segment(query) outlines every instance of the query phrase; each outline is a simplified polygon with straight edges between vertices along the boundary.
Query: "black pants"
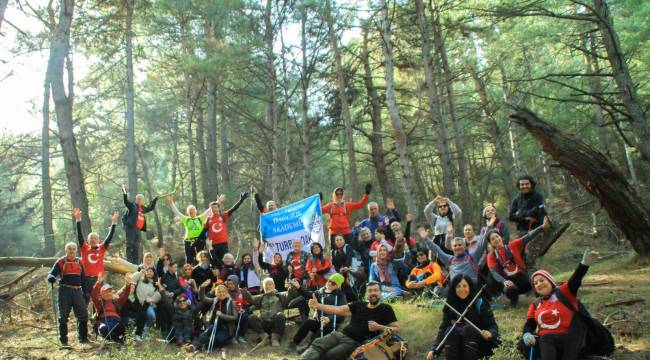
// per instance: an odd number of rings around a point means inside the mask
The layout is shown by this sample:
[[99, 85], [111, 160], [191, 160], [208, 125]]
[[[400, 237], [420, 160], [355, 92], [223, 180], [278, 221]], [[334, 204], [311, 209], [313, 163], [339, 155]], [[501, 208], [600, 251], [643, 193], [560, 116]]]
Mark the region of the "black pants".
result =
[[249, 321], [250, 328], [254, 331], [259, 334], [264, 333], [283, 334], [285, 330], [285, 321], [286, 319], [283, 313], [279, 313], [274, 315], [272, 319], [265, 320], [256, 315], [250, 316]]
[[[161, 294], [161, 301], [157, 304], [156, 309], [156, 322], [160, 328], [163, 337], [168, 337], [168, 336], [173, 325], [172, 326], [174, 312], [173, 299], [164, 294]], [[170, 338], [174, 335], [170, 336]]]
[[88, 317], [87, 308], [82, 289], [71, 288], [61, 285], [59, 288], [58, 302], [59, 318], [59, 326], [60, 340], [62, 344], [67, 344], [68, 338], [67, 336], [68, 332], [67, 322], [71, 310], [74, 311], [75, 316], [77, 319], [79, 341], [83, 342], [87, 341], [88, 335]]
[[124, 226], [125, 232], [126, 243], [129, 244], [131, 243], [129, 239], [134, 239], [132, 243], [136, 246], [126, 246], [127, 252], [127, 260], [132, 261], [137, 261], [142, 258], [139, 254], [140, 242], [141, 237], [140, 234], [140, 230], [133, 226]]
[[505, 295], [511, 302], [516, 304], [519, 295], [529, 292], [532, 288], [528, 276], [526, 272], [522, 272], [509, 276], [505, 276], [504, 278], [513, 282], [515, 286], [507, 287], [503, 286], [499, 283], [490, 275], [488, 278], [488, 288], [491, 293], [496, 293], [496, 296], [503, 291]]
[[184, 240], [185, 262], [193, 265], [197, 265], [197, 261], [196, 257], [197, 253], [204, 249], [205, 243], [198, 239], [191, 242]]
[[[313, 319], [306, 319], [301, 325], [297, 331], [293, 339], [293, 343], [296, 345], [300, 344], [309, 333], [310, 332], [315, 335], [321, 336], [320, 329], [320, 321]], [[328, 325], [323, 327], [323, 336], [329, 334], [333, 329], [333, 324], [329, 323]]]
[[87, 305], [90, 301], [90, 293], [93, 287], [97, 281], [97, 276], [92, 277], [90, 276], [85, 276], [84, 279], [85, 284], [87, 293], [84, 293], [84, 299]]
[[98, 333], [104, 338], [115, 342], [124, 343], [124, 334], [126, 330], [126, 326], [128, 325], [128, 319], [124, 318], [114, 317], [110, 317], [106, 318], [100, 318], [100, 322], [98, 328]]
[[[210, 251], [211, 263], [214, 267], [218, 268], [222, 268], [221, 267], [223, 263], [223, 256], [227, 253], [229, 252], [228, 243], [223, 243], [225, 244], [218, 244], [212, 245], [212, 250]], [[209, 241], [211, 240], [206, 240]]]
[[[350, 245], [348, 246], [353, 246], [352, 241], [353, 243], [353, 238], [351, 232], [350, 234], [339, 235], [341, 236], [343, 236], [344, 239], [346, 244]], [[330, 249], [334, 249], [336, 248], [335, 243], [335, 238], [340, 234], [334, 234], [330, 235]]]
[[445, 356], [447, 360], [474, 360], [479, 359], [490, 354], [490, 344], [482, 338], [482, 337], [476, 330], [469, 326], [465, 326], [461, 328], [456, 327], [448, 337], [443, 346]]
[[567, 334], [548, 334], [538, 338], [541, 355], [541, 359], [546, 360], [553, 360], [560, 359], [564, 360], [575, 359], [580, 359], [580, 352], [581, 348], [580, 343], [575, 337]]
[[[213, 344], [213, 349], [221, 347], [229, 344], [230, 338], [229, 330], [227, 326], [219, 324], [216, 329]], [[205, 331], [195, 338], [193, 345], [194, 345], [195, 349], [200, 350], [209, 346], [210, 338], [212, 335], [214, 324], [210, 324]]]

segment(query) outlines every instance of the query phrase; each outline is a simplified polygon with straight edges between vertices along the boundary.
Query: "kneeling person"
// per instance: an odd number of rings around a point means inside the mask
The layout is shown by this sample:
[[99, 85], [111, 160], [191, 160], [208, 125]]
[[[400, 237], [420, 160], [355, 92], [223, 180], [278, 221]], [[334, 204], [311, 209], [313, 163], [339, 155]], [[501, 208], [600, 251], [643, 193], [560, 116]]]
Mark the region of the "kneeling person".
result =
[[384, 329], [389, 328], [395, 331], [399, 331], [399, 325], [391, 305], [380, 303], [381, 293], [381, 285], [377, 282], [371, 281], [366, 286], [366, 298], [368, 302], [363, 301], [355, 302], [340, 306], [320, 304], [314, 296], [308, 303], [311, 308], [329, 315], [344, 316], [351, 316], [349, 325], [340, 332], [333, 332], [323, 337], [316, 339], [302, 355], [300, 359], [345, 359], [358, 347], [364, 342], [380, 334]]
[[113, 295], [113, 287], [109, 284], [102, 284], [103, 280], [103, 275], [99, 275], [91, 293], [91, 297], [95, 307], [97, 315], [97, 323], [96, 324], [98, 333], [104, 338], [120, 343], [124, 343], [124, 334], [129, 320], [118, 315], [125, 305], [131, 292], [132, 279], [130, 274], [125, 274], [125, 286], [118, 298]]

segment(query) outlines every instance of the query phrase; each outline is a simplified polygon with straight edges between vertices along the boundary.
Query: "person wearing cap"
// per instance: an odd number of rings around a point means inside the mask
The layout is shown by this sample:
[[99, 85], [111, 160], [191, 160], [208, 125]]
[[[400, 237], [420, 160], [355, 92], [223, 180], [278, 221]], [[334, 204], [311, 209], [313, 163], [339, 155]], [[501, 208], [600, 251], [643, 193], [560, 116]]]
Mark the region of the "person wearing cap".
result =
[[326, 204], [322, 208], [322, 215], [328, 214], [330, 217], [328, 228], [330, 236], [330, 248], [334, 248], [334, 243], [336, 235], [343, 235], [347, 244], [351, 244], [353, 239], [352, 236], [352, 230], [350, 224], [350, 217], [353, 212], [362, 208], [367, 204], [369, 195], [372, 189], [372, 184], [366, 184], [365, 189], [365, 193], [359, 202], [346, 202], [344, 199], [344, 188], [338, 186], [333, 192], [332, 197], [332, 201]]
[[285, 331], [285, 322], [286, 318], [284, 312], [288, 305], [290, 300], [297, 296], [296, 290], [292, 287], [286, 292], [279, 292], [275, 289], [275, 285], [272, 278], [265, 278], [263, 281], [263, 294], [253, 296], [245, 289], [241, 289], [244, 300], [256, 307], [260, 311], [259, 315], [254, 314], [249, 317], [249, 325], [251, 329], [261, 336], [260, 343], [265, 345], [270, 338], [271, 346], [276, 347], [280, 346], [279, 342]]
[[115, 297], [113, 293], [113, 288], [109, 283], [103, 284], [103, 275], [99, 275], [91, 293], [91, 297], [96, 311], [96, 320], [95, 329], [101, 337], [120, 343], [124, 343], [124, 334], [128, 323], [128, 319], [124, 319], [119, 315], [126, 303], [131, 292], [133, 283], [131, 274], [127, 273], [124, 278], [125, 280], [125, 287], [123, 288], [119, 297]]
[[542, 225], [531, 231], [524, 236], [510, 241], [506, 246], [498, 230], [494, 229], [487, 232], [486, 236], [492, 251], [488, 253], [487, 259], [487, 263], [490, 273], [488, 279], [488, 288], [492, 289], [494, 294], [503, 291], [513, 307], [517, 305], [519, 295], [527, 292], [531, 290], [531, 286], [528, 275], [524, 252], [527, 245], [541, 235], [551, 226], [548, 217], [545, 217]]
[[65, 244], [65, 255], [56, 261], [48, 275], [48, 281], [53, 285], [59, 278], [58, 297], [58, 313], [59, 339], [63, 347], [68, 346], [68, 329], [67, 324], [70, 311], [73, 310], [78, 324], [77, 330], [79, 342], [84, 343], [88, 342], [88, 331], [87, 326], [88, 318], [87, 305], [83, 295], [87, 292], [83, 265], [77, 255], [77, 245], [72, 242]]
[[[317, 337], [326, 335], [335, 330], [345, 319], [339, 315], [338, 319], [335, 315], [326, 315], [321, 312], [316, 312], [314, 319], [307, 319], [303, 321], [293, 338], [289, 343], [285, 353], [292, 353], [296, 351], [300, 353], [307, 349], [313, 340]], [[319, 303], [336, 306], [347, 304], [347, 299], [341, 288], [345, 280], [343, 275], [339, 273], [334, 273], [329, 278], [323, 287], [315, 291], [310, 291], [303, 289], [295, 279], [290, 281], [291, 286], [305, 299], [310, 299], [314, 293]], [[298, 346], [307, 336], [311, 332], [312, 336], [310, 341], [304, 345], [298, 348]]]
[[[576, 310], [578, 306], [577, 292], [590, 265], [599, 258], [599, 252], [586, 250], [580, 263], [567, 282], [558, 285], [553, 276], [547, 271], [542, 269], [534, 272], [530, 278], [537, 299], [529, 307], [522, 337], [522, 341], [525, 346], [524, 352], [528, 358], [532, 347], [536, 347], [532, 352], [544, 360], [555, 359], [579, 359], [585, 343], [585, 330], [576, 320]], [[564, 303], [569, 303], [574, 309], [567, 307]]]

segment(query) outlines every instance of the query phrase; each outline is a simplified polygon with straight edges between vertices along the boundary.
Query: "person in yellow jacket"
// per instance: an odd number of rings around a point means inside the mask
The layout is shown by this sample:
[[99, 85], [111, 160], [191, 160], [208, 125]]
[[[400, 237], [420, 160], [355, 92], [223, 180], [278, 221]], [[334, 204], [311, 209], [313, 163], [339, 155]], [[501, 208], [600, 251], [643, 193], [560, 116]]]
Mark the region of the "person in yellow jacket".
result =
[[443, 284], [445, 277], [440, 266], [435, 262], [429, 260], [427, 252], [419, 248], [416, 253], [417, 257], [417, 266], [412, 269], [408, 278], [405, 284], [407, 289], [418, 292], [420, 292], [427, 287], [431, 288], [432, 291], [435, 286], [443, 286]]

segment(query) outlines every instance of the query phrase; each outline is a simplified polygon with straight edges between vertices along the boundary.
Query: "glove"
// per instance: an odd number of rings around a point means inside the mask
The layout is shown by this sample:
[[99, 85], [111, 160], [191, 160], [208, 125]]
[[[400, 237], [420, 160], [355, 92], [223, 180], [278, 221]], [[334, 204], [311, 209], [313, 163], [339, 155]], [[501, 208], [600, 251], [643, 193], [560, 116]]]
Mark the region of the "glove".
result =
[[367, 185], [366, 183], [365, 190], [365, 194], [368, 195], [370, 194], [372, 189], [372, 186], [369, 182]]
[[247, 192], [244, 192], [240, 193], [240, 199], [242, 200], [246, 199], [249, 195], [249, 193]]
[[531, 333], [525, 332], [527, 333], [524, 333], [522, 338], [525, 345], [528, 346], [534, 346], [535, 344], [535, 338]]
[[50, 275], [49, 275], [47, 279], [48, 282], [52, 284], [54, 284], [56, 280], [56, 278], [54, 276]]
[[582, 265], [589, 266], [596, 260], [600, 257], [598, 252], [587, 249], [584, 253], [581, 262]]

